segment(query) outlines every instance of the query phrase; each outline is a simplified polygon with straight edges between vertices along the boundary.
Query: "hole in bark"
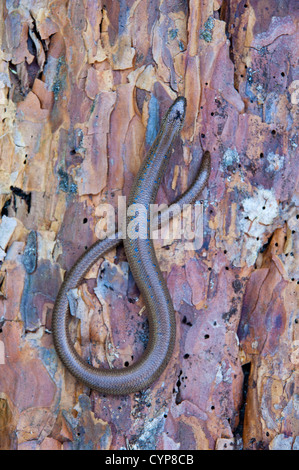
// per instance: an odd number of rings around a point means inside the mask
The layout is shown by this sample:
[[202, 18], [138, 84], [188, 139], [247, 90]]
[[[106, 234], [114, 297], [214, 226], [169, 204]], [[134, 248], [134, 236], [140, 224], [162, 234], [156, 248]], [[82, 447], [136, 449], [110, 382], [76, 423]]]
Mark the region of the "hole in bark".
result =
[[8, 199], [4, 204], [1, 211], [1, 219], [4, 215], [7, 216], [8, 216], [8, 207], [9, 207], [11, 203], [11, 199]]
[[245, 415], [245, 411], [247, 402], [246, 403], [248, 389], [249, 377], [251, 367], [251, 363], [250, 362], [242, 366], [243, 378], [242, 399], [239, 414], [239, 422], [233, 434], [234, 434], [235, 437], [242, 437], [243, 433], [244, 419]]
[[[30, 213], [31, 205], [31, 192], [27, 193], [25, 192], [21, 189], [17, 187], [11, 186], [10, 185], [10, 190], [11, 190], [15, 198], [16, 196], [19, 197], [24, 200], [27, 206], [27, 210], [28, 214]], [[16, 207], [15, 210], [16, 212]]]
[[177, 390], [176, 394], [176, 398], [175, 401], [176, 405], [180, 404], [182, 402], [181, 391], [180, 392], [181, 380], [182, 370], [180, 370], [180, 371], [176, 385], [178, 390]]
[[187, 322], [187, 318], [185, 315], [182, 320], [182, 323], [187, 325], [188, 326], [192, 326], [192, 323], [188, 321]]

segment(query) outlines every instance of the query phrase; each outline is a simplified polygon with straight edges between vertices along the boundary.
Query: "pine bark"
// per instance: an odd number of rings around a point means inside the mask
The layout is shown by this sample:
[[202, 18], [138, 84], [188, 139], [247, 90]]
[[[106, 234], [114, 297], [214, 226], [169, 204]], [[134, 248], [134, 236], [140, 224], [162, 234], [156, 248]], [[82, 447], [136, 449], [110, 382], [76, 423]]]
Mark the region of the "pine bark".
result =
[[[298, 6], [296, 0], [199, 0], [107, 0], [9, 0], [0, 4], [1, 30], [0, 95], [1, 122], [0, 143], [0, 261], [0, 449], [180, 449], [297, 449], [295, 410], [295, 373], [298, 362], [298, 264], [297, 260], [298, 234], [297, 184], [299, 79], [297, 62], [299, 49]], [[103, 396], [84, 387], [69, 374], [57, 358], [52, 342], [51, 318], [54, 302], [65, 272], [97, 238], [104, 223], [101, 214], [102, 203], [117, 207], [118, 196], [127, 196], [142, 159], [152, 143], [162, 117], [174, 99], [181, 94], [187, 98], [187, 117], [157, 197], [157, 203], [174, 201], [194, 180], [204, 149], [212, 153], [212, 170], [208, 186], [201, 195], [203, 206], [203, 246], [196, 250], [186, 250], [183, 240], [155, 240], [156, 252], [174, 303], [177, 320], [177, 340], [172, 360], [158, 381], [146, 391], [124, 397]], [[77, 351], [96, 367], [123, 367], [140, 357], [148, 339], [148, 326], [142, 301], [121, 247], [102, 258], [88, 274], [84, 283], [72, 293], [73, 317], [70, 327]]]

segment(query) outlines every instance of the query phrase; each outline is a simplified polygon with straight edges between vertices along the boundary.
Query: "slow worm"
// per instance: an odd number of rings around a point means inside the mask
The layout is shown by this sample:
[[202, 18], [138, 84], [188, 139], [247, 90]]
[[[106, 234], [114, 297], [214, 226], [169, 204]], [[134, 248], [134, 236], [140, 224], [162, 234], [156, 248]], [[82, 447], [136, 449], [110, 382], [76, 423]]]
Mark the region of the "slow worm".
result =
[[[150, 230], [147, 226], [145, 238], [127, 236], [123, 241], [126, 255], [130, 268], [144, 300], [149, 322], [149, 339], [147, 347], [140, 359], [128, 367], [120, 369], [99, 369], [85, 362], [75, 350], [71, 340], [68, 328], [69, 318], [68, 291], [76, 287], [96, 261], [112, 248], [122, 242], [120, 233], [114, 238], [108, 238], [97, 242], [88, 249], [76, 262], [66, 276], [59, 291], [54, 307], [52, 321], [52, 329], [54, 345], [57, 353], [62, 362], [72, 375], [92, 389], [104, 394], [123, 395], [139, 391], [146, 388], [159, 377], [169, 361], [172, 354], [175, 342], [175, 314], [171, 298], [165, 281], [159, 267], [150, 235]], [[171, 153], [172, 145], [184, 122], [186, 107], [186, 100], [182, 97], [178, 97], [166, 113], [157, 136], [141, 166], [135, 179], [128, 201], [128, 207], [133, 203], [143, 204], [149, 215], [149, 205], [154, 203], [159, 186]], [[181, 208], [184, 204], [193, 202], [205, 186], [208, 180], [210, 172], [210, 154], [207, 150], [203, 156], [197, 177], [192, 185], [181, 197], [177, 203]], [[128, 213], [126, 221], [127, 229], [135, 216]]]

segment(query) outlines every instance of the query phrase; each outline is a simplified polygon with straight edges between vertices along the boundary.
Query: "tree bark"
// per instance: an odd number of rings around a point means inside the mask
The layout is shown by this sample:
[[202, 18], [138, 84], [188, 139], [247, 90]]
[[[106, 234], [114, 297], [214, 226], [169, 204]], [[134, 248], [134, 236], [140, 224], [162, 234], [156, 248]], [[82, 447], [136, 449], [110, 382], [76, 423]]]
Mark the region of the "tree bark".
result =
[[[299, 80], [298, 73], [298, 5], [296, 0], [216, 0], [212, 1], [150, 0], [70, 0], [10, 1], [0, 3], [1, 29], [0, 98], [1, 114], [0, 199], [2, 220], [0, 227], [0, 449], [132, 449], [197, 450], [210, 449], [297, 449], [295, 410], [295, 369], [298, 362], [298, 265], [296, 261], [298, 241], [297, 177]], [[117, 210], [118, 196], [127, 196], [142, 159], [152, 143], [165, 111], [179, 94], [187, 98], [186, 121], [159, 190], [157, 202], [171, 203], [189, 186], [195, 176], [204, 150], [211, 151], [212, 169], [209, 184], [200, 197], [203, 205], [203, 246], [187, 251], [184, 240], [155, 240], [156, 253], [172, 297], [177, 317], [177, 336], [174, 354], [168, 367], [148, 390], [123, 397], [103, 396], [77, 382], [63, 367], [52, 346], [51, 313], [64, 274], [105, 228], [101, 212], [102, 204], [110, 204]], [[148, 339], [148, 326], [142, 301], [121, 247], [108, 254], [91, 269], [82, 285], [71, 293], [73, 319], [70, 328], [77, 352], [96, 367], [125, 367], [141, 356]]]

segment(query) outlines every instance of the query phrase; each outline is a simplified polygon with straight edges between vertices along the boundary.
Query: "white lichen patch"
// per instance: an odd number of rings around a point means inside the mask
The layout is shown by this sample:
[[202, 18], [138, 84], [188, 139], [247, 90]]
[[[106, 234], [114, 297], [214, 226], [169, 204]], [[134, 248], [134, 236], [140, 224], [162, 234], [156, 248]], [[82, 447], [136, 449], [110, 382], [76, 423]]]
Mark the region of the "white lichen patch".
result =
[[217, 385], [221, 383], [222, 382], [228, 383], [232, 383], [232, 371], [231, 366], [226, 363], [226, 361], [222, 361], [218, 366], [215, 378], [215, 382]]
[[165, 419], [165, 413], [167, 413], [167, 409], [162, 409], [155, 417], [146, 419], [143, 428], [142, 433], [138, 437], [138, 438], [132, 446], [132, 450], [148, 450], [153, 448], [155, 436], [156, 436], [162, 433], [164, 429]]
[[247, 198], [243, 200], [242, 205], [244, 210], [242, 219], [241, 220], [241, 225], [244, 231], [249, 235], [255, 237], [263, 233], [263, 226], [272, 224], [275, 219], [279, 214], [279, 207], [276, 198], [271, 190], [262, 189], [258, 189], [253, 197]]
[[249, 266], [253, 265], [257, 257], [259, 251], [264, 242], [264, 236], [273, 231], [272, 225], [279, 214], [279, 208], [278, 203], [272, 191], [264, 189], [258, 189], [252, 197], [247, 198], [242, 201], [243, 211], [240, 215], [240, 219], [239, 226], [244, 235], [245, 250], [246, 264]]
[[275, 152], [270, 152], [267, 156], [267, 160], [269, 163], [268, 167], [266, 169], [267, 172], [272, 172], [280, 170], [283, 167], [284, 163], [284, 157], [274, 153]]
[[290, 84], [289, 88], [289, 92], [291, 95], [291, 103], [294, 105], [298, 105], [299, 103], [299, 80], [295, 80]]
[[222, 163], [223, 168], [228, 167], [240, 162], [239, 156], [237, 151], [234, 149], [230, 149], [230, 148], [226, 150], [223, 156]]

